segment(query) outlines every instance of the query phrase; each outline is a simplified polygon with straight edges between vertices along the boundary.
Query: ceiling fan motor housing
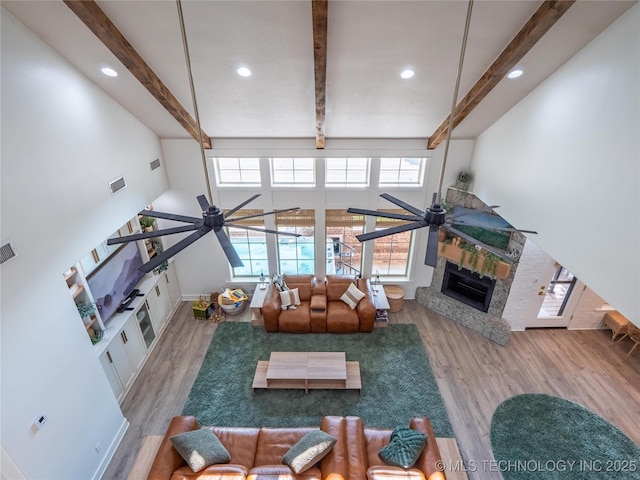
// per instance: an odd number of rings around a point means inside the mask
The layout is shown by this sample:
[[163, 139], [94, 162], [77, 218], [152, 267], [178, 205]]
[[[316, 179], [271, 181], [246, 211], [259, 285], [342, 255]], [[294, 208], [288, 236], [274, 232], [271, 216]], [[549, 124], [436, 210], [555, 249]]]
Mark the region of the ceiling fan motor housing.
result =
[[222, 211], [216, 206], [211, 206], [207, 211], [203, 212], [204, 225], [211, 228], [218, 229], [222, 228], [224, 225], [224, 215]]
[[445, 222], [446, 210], [439, 204], [433, 204], [426, 210], [424, 218], [426, 222], [430, 225], [443, 225]]

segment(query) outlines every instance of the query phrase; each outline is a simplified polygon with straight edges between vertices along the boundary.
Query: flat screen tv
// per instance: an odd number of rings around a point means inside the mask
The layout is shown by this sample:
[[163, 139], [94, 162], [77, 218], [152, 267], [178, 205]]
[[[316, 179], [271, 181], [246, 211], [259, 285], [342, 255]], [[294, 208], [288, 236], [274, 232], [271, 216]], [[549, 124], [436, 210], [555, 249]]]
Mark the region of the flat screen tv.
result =
[[130, 242], [123, 245], [110, 256], [95, 270], [87, 278], [87, 283], [102, 319], [104, 323], [113, 316], [119, 306], [128, 296], [145, 274], [139, 270], [143, 263], [136, 242]]

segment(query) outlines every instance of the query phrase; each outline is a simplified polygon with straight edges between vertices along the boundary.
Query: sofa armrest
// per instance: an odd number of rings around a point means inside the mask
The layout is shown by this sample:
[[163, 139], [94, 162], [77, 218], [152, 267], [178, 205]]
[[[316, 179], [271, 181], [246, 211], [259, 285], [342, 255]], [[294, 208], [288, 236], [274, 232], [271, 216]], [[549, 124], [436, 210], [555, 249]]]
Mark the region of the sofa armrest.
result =
[[267, 332], [279, 332], [279, 317], [281, 310], [281, 302], [280, 293], [274, 284], [270, 283], [268, 292], [263, 303], [262, 312], [264, 323], [264, 327]]
[[171, 421], [152, 464], [147, 480], [166, 480], [170, 479], [175, 470], [185, 464], [184, 460], [173, 446], [170, 440], [171, 436], [200, 428], [197, 421], [193, 416], [176, 416]]
[[357, 288], [366, 294], [357, 305], [357, 309], [360, 322], [360, 332], [372, 332], [375, 324], [376, 309], [369, 278], [362, 278], [357, 280]]
[[361, 418], [356, 416], [347, 416], [345, 429], [348, 442], [348, 470], [349, 474], [346, 480], [367, 480], [367, 470], [369, 465], [367, 445], [364, 430], [364, 426]]
[[347, 443], [349, 440], [346, 434], [345, 426], [346, 422], [344, 417], [338, 416], [326, 416], [321, 419], [320, 429], [337, 439], [336, 443], [329, 454], [324, 457], [321, 462], [322, 480], [346, 480], [348, 471], [347, 454]]
[[426, 434], [428, 438], [426, 446], [415, 465], [414, 468], [418, 468], [423, 471], [427, 480], [438, 480], [445, 479], [444, 473], [438, 468], [441, 464], [442, 458], [437, 443], [435, 434], [428, 418], [424, 417], [416, 417], [410, 420], [410, 428]]

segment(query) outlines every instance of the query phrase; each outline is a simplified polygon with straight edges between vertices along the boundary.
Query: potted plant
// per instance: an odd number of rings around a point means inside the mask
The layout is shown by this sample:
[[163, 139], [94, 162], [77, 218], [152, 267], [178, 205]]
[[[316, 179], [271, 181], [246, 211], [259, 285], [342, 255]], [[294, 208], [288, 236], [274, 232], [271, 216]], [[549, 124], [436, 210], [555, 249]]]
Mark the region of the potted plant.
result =
[[139, 218], [139, 220], [142, 230], [146, 232], [153, 231], [153, 228], [155, 220], [153, 217], [143, 216]]
[[76, 304], [78, 312], [82, 318], [85, 324], [89, 324], [91, 321], [90, 316], [96, 312], [96, 304], [92, 302], [80, 302]]

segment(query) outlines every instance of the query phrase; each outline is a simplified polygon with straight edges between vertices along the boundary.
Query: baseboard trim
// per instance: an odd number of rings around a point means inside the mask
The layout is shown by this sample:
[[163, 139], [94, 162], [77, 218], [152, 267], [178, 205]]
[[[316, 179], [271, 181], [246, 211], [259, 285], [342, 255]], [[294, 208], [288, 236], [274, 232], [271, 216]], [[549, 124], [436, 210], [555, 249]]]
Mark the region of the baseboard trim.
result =
[[91, 480], [100, 480], [102, 477], [115, 453], [123, 438], [130, 424], [126, 418], [123, 418], [123, 421], [120, 426], [116, 435], [110, 445], [101, 462], [93, 476]]

